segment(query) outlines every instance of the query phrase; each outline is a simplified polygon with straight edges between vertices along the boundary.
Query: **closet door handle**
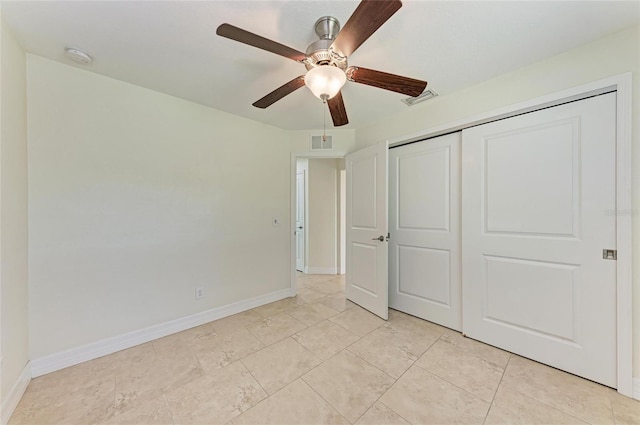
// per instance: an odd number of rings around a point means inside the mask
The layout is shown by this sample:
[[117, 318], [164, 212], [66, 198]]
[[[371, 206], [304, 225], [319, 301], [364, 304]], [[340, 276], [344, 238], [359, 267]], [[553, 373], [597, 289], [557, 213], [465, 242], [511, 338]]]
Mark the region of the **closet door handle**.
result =
[[384, 242], [385, 241], [385, 237], [382, 235], [378, 236], [380, 237], [372, 238], [372, 240], [377, 240], [381, 242]]

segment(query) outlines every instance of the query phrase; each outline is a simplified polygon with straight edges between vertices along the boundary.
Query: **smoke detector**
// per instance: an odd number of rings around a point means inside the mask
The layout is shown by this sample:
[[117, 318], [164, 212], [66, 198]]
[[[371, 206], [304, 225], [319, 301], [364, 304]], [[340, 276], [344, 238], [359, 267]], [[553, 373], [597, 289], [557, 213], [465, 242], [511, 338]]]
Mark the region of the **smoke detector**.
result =
[[93, 59], [89, 54], [79, 49], [75, 48], [66, 48], [65, 53], [67, 57], [76, 62], [83, 65], [89, 65], [92, 63]]

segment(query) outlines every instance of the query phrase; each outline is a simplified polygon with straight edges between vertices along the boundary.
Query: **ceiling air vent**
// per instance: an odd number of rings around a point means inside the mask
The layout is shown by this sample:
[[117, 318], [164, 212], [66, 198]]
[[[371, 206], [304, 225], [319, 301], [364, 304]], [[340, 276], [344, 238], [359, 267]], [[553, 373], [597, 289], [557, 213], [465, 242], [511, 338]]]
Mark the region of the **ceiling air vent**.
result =
[[323, 136], [312, 136], [311, 139], [311, 149], [314, 150], [328, 150], [332, 149], [332, 136], [325, 136], [325, 140], [323, 140]]
[[402, 102], [409, 106], [412, 106], [416, 104], [433, 98], [437, 96], [439, 94], [432, 89], [426, 89], [423, 93], [416, 97], [411, 97], [403, 99], [402, 98]]

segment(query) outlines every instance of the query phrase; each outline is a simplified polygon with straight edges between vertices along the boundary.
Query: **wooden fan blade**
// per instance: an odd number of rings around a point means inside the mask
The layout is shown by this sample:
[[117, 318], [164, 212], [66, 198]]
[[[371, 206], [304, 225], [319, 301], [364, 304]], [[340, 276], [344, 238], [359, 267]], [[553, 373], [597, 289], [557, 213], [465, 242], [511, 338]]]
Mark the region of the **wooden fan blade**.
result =
[[294, 79], [286, 83], [265, 96], [257, 101], [253, 103], [253, 106], [264, 109], [286, 96], [305, 85], [304, 76], [299, 76]]
[[344, 56], [349, 56], [395, 13], [402, 5], [401, 0], [362, 0], [349, 19], [339, 33], [331, 46], [333, 50], [338, 52]]
[[335, 126], [342, 126], [348, 124], [348, 119], [344, 103], [341, 92], [337, 92], [339, 93], [332, 98], [327, 101], [334, 125]]
[[368, 85], [396, 92], [410, 96], [415, 97], [419, 95], [423, 92], [427, 85], [426, 81], [419, 80], [365, 68], [352, 66], [348, 68], [346, 73], [349, 80], [354, 82]]
[[277, 54], [296, 61], [302, 61], [307, 57], [304, 53], [284, 45], [247, 31], [229, 24], [225, 23], [219, 26], [216, 31], [217, 35], [227, 38], [249, 45]]

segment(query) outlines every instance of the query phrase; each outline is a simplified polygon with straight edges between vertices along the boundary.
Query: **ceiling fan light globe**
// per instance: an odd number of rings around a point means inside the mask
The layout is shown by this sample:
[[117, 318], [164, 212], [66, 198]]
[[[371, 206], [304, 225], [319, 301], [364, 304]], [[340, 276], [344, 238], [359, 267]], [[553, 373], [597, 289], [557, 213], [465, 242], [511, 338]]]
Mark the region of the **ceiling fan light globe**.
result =
[[346, 82], [346, 75], [342, 70], [334, 66], [328, 65], [323, 65], [312, 69], [307, 72], [304, 78], [305, 84], [315, 96], [324, 101], [333, 97], [338, 94]]

